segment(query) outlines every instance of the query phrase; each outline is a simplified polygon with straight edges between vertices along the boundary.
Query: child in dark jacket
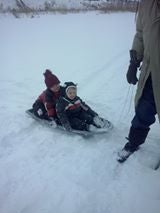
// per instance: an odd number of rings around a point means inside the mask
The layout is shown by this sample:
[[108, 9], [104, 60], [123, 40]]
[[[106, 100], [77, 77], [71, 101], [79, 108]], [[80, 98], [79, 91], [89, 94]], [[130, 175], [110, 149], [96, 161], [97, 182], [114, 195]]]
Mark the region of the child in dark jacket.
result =
[[96, 127], [99, 128], [103, 127], [103, 123], [101, 119], [99, 118], [97, 113], [92, 110], [89, 106], [82, 101], [80, 97], [77, 96], [77, 85], [72, 82], [66, 82], [64, 86], [64, 88], [63, 95], [58, 98], [56, 105], [56, 110], [57, 116], [61, 124], [67, 131], [71, 131], [73, 129], [90, 131]]
[[33, 111], [36, 116], [42, 119], [51, 120], [55, 120], [57, 116], [56, 117], [56, 112], [55, 108], [57, 99], [59, 98], [63, 90], [61, 86], [60, 87], [60, 82], [58, 78], [49, 70], [47, 69], [44, 74], [45, 80], [45, 82], [47, 89], [44, 91], [42, 93], [38, 98], [33, 105]]

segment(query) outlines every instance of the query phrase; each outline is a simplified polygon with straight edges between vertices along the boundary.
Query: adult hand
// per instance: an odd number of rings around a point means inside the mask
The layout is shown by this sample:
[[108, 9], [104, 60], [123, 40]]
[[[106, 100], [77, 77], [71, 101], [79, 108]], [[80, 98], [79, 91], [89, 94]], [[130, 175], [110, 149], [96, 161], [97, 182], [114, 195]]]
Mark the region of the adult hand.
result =
[[136, 84], [138, 80], [137, 76], [137, 72], [138, 68], [137, 67], [134, 63], [130, 63], [126, 76], [127, 80], [128, 83], [131, 84], [135, 85]]
[[135, 85], [136, 84], [138, 80], [137, 75], [138, 68], [140, 65], [141, 60], [138, 60], [137, 58], [137, 54], [136, 50], [130, 50], [130, 63], [126, 76], [128, 83], [131, 84]]

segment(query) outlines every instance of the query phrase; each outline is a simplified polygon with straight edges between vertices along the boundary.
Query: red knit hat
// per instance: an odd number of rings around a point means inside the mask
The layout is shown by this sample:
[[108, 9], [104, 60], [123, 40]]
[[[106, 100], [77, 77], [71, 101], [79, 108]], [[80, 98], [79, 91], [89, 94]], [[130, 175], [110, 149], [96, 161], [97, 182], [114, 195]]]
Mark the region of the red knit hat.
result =
[[60, 83], [59, 79], [57, 78], [58, 77], [53, 74], [52, 73], [50, 70], [46, 69], [45, 73], [44, 74], [45, 79], [45, 83], [48, 89], [49, 88], [50, 88], [55, 85]]

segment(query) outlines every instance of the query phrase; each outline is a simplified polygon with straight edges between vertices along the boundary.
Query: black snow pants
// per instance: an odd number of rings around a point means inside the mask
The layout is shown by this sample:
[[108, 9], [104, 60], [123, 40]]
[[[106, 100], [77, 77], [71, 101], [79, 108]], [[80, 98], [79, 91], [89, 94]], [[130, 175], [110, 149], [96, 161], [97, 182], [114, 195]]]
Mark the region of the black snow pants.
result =
[[81, 110], [81, 112], [75, 116], [71, 116], [71, 115], [68, 117], [70, 124], [73, 129], [80, 130], [86, 130], [86, 132], [89, 128], [89, 125], [92, 124], [94, 125], [93, 118], [95, 117], [91, 115], [90, 114], [83, 110]]

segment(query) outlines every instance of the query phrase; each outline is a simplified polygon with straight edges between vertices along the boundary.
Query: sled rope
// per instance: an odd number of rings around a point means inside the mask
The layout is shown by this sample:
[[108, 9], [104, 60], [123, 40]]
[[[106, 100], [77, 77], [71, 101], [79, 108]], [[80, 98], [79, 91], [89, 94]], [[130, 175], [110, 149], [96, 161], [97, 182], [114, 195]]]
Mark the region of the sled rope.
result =
[[[122, 119], [124, 120], [126, 116], [130, 113], [131, 109], [133, 94], [133, 88], [130, 84], [129, 86], [126, 94], [126, 96], [124, 100], [123, 107], [122, 107], [120, 115], [117, 121], [117, 125]], [[129, 101], [129, 107], [127, 107], [128, 103], [128, 99]]]
[[126, 115], [130, 115], [129, 114], [131, 111], [132, 106], [132, 102], [134, 90], [133, 85], [130, 85], [131, 90], [130, 95], [129, 99], [128, 97], [129, 103], [129, 105]]

